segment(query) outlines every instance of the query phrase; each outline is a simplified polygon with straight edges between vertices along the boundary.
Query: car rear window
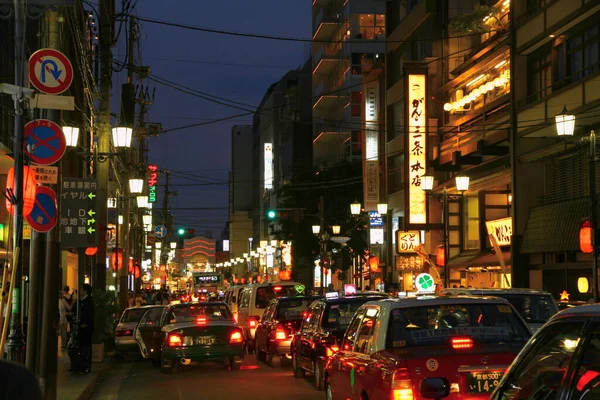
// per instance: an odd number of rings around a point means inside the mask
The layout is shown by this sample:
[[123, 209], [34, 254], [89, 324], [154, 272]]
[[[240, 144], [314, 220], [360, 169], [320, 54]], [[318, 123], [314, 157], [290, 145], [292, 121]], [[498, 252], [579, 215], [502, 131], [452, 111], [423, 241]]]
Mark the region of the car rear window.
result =
[[126, 310], [121, 318], [121, 323], [126, 323], [139, 322], [144, 314], [149, 309], [129, 309], [131, 310]]
[[217, 304], [213, 305], [191, 305], [183, 307], [174, 307], [171, 311], [169, 318], [169, 323], [177, 323], [192, 322], [196, 321], [198, 317], [204, 317], [209, 321], [224, 321], [233, 320], [233, 317], [228, 307], [223, 304]]
[[293, 296], [298, 295], [294, 285], [277, 285], [275, 286], [269, 286], [261, 287], [257, 288], [255, 307], [261, 309], [265, 309], [271, 299], [282, 297]]
[[303, 317], [303, 312], [307, 310], [311, 304], [315, 301], [315, 298], [311, 298], [307, 299], [295, 299], [291, 300], [287, 299], [279, 301], [277, 309], [277, 315], [276, 319], [280, 321], [301, 320]]
[[326, 309], [323, 320], [323, 327], [332, 331], [339, 330], [345, 330], [348, 326], [352, 318], [361, 305], [369, 301], [375, 300], [372, 298], [368, 298], [365, 296], [363, 301], [354, 301], [345, 303], [331, 304]]
[[545, 323], [553, 315], [559, 311], [557, 305], [551, 296], [545, 295], [522, 295], [500, 293], [496, 295], [509, 301], [527, 322], [532, 323]]
[[389, 330], [386, 345], [388, 349], [410, 346], [420, 346], [443, 345], [448, 343], [453, 336], [468, 336], [476, 343], [499, 343], [514, 342], [525, 343], [530, 338], [530, 333], [510, 306], [506, 304], [492, 303], [494, 304], [458, 304], [403, 308], [394, 309], [390, 314]]

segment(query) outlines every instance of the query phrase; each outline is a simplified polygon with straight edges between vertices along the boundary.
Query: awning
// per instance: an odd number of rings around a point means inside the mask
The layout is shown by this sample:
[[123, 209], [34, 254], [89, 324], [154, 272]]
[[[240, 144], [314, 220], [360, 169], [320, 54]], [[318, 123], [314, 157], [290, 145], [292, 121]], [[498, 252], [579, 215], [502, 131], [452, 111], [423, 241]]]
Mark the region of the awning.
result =
[[527, 254], [536, 253], [575, 252], [579, 251], [579, 223], [590, 215], [590, 204], [588, 198], [582, 198], [538, 207], [531, 209], [529, 216], [522, 243], [520, 253]]
[[[499, 256], [488, 250], [476, 253], [463, 253], [451, 259], [448, 264], [448, 267], [460, 269], [462, 268], [477, 267], [500, 266]], [[506, 266], [511, 265], [511, 252], [508, 250], [504, 250], [501, 255], [503, 258]]]

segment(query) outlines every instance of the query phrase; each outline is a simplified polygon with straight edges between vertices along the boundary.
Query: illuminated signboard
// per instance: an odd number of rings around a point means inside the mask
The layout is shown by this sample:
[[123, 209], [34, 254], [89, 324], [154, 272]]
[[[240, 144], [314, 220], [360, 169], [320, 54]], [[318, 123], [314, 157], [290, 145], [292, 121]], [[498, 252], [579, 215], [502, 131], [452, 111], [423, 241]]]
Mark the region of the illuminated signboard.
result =
[[396, 232], [397, 237], [396, 242], [397, 246], [396, 253], [412, 253], [416, 252], [416, 248], [420, 245], [420, 235], [419, 231], [409, 231], [405, 232], [401, 231]]
[[158, 167], [155, 165], [148, 165], [147, 170], [148, 168], [148, 177], [147, 182], [149, 190], [148, 201], [150, 203], [156, 202], [156, 198], [157, 190], [156, 191], [158, 180]]
[[494, 237], [496, 241], [499, 246], [507, 246], [511, 245], [512, 231], [512, 217], [508, 217], [504, 218], [490, 221], [486, 221], [486, 227], [489, 235]]
[[379, 107], [378, 103], [379, 99], [379, 82], [367, 82], [364, 89], [365, 95], [365, 141], [363, 159], [363, 175], [364, 185], [363, 189], [364, 193], [365, 209], [370, 210], [375, 210], [379, 200], [379, 173], [378, 148], [379, 144], [378, 139]]
[[264, 148], [264, 189], [273, 189], [273, 149], [271, 143], [265, 143]]
[[407, 103], [408, 111], [408, 130], [406, 146], [407, 160], [407, 176], [408, 192], [407, 211], [409, 224], [425, 224], [427, 220], [426, 193], [422, 189], [421, 184], [422, 176], [427, 173], [427, 132], [426, 125], [427, 121], [426, 104], [426, 79], [424, 74], [410, 74], [408, 77], [408, 84], [407, 91], [408, 99]]
[[223, 251], [230, 251], [230, 241], [226, 239], [224, 240], [223, 241]]

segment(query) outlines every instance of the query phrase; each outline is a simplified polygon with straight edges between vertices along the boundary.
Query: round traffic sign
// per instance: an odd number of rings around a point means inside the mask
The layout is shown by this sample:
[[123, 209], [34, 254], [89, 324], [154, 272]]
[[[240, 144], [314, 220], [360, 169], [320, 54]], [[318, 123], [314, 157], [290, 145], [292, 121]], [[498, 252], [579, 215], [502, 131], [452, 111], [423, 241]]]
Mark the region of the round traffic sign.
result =
[[52, 189], [44, 186], [38, 186], [36, 189], [36, 193], [34, 207], [30, 214], [25, 217], [27, 221], [34, 230], [40, 232], [46, 232], [53, 228], [56, 224], [57, 220], [56, 195]]
[[39, 119], [30, 122], [25, 125], [25, 151], [31, 158], [33, 162], [43, 165], [50, 165], [60, 160], [64, 154], [66, 149], [66, 140], [61, 127], [52, 121], [43, 119]]
[[60, 94], [67, 90], [73, 81], [73, 69], [71, 64], [67, 57], [59, 51], [52, 49], [40, 49], [32, 54], [29, 60], [29, 78], [31, 83], [35, 88], [44, 93], [54, 95]]
[[157, 225], [154, 230], [154, 233], [156, 237], [160, 239], [166, 237], [167, 231], [166, 227], [163, 225]]

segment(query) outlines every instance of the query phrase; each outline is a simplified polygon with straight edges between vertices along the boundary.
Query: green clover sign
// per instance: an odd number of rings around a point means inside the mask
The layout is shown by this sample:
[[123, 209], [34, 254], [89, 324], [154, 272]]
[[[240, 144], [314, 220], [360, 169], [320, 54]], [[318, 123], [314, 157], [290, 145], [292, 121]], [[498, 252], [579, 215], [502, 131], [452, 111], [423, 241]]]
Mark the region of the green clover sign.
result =
[[298, 294], [303, 294], [305, 290], [305, 285], [300, 284], [295, 286], [295, 289]]
[[421, 288], [422, 290], [426, 290], [430, 289], [434, 286], [434, 282], [432, 278], [429, 274], [424, 274], [419, 277], [417, 282]]

